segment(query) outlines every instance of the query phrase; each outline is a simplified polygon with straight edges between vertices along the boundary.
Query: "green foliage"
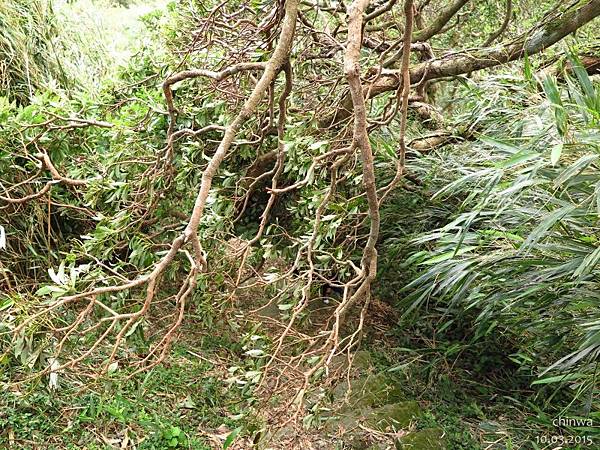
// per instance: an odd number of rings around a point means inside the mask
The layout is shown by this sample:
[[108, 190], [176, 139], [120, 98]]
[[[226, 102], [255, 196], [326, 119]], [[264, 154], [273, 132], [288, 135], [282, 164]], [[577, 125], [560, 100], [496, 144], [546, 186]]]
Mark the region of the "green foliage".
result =
[[[202, 450], [211, 448], [198, 432], [199, 427], [215, 428], [223, 423], [222, 409], [237, 411], [235, 404], [241, 400], [222, 383], [208, 374], [213, 366], [189, 354], [187, 345], [176, 348], [171, 366], [159, 366], [138, 381], [121, 379], [118, 375], [111, 380], [103, 380], [82, 390], [78, 387], [82, 381], [67, 375], [59, 377], [60, 388], [56, 391], [49, 390], [42, 384], [30, 385], [28, 390], [5, 391], [0, 399], [0, 446], [9, 442], [9, 436], [18, 441], [46, 442], [47, 448], [96, 448], [105, 448], [107, 441], [115, 445], [135, 444], [137, 448], [148, 450], [161, 450], [167, 448], [192, 448]], [[8, 374], [0, 365], [0, 383], [4, 383]], [[210, 355], [210, 348], [194, 346], [194, 350]], [[226, 419], [227, 423], [233, 425], [237, 421]]]
[[57, 7], [51, 0], [4, 0], [0, 6], [0, 27], [3, 31], [0, 37], [0, 89], [10, 98], [26, 105], [38, 93], [46, 89], [83, 90], [93, 91], [94, 80], [99, 76], [106, 74], [106, 57], [107, 51], [104, 40], [98, 39], [98, 35], [102, 35], [91, 20], [82, 20], [73, 16], [68, 7], [61, 5]]
[[54, 77], [63, 82], [67, 82], [59, 62], [56, 58], [52, 43], [58, 33], [56, 26], [56, 19], [50, 2], [46, 0], [27, 1], [19, 0], [6, 0], [0, 6], [0, 27], [3, 31], [0, 41], [0, 86], [13, 98], [24, 101]]
[[[443, 329], [454, 328], [459, 317], [469, 317], [473, 322], [473, 340], [487, 341], [499, 333], [508, 335], [515, 340], [518, 351], [511, 358], [538, 375], [554, 374], [533, 382], [535, 387], [566, 385], [580, 402], [575, 404], [589, 412], [596, 392], [597, 358], [600, 348], [597, 284], [600, 276], [597, 232], [600, 179], [598, 173], [600, 111], [597, 107], [600, 89], [577, 67], [575, 78], [567, 76], [564, 86], [549, 78], [543, 81], [543, 93], [516, 78], [493, 77], [478, 85], [470, 84], [465, 100], [467, 115], [458, 120], [476, 124], [479, 138], [474, 144], [465, 144], [458, 155], [443, 154], [444, 178], [435, 175], [432, 185], [439, 186], [432, 200], [444, 203], [443, 225], [418, 237], [404, 266], [418, 273], [405, 288], [401, 303], [405, 317], [427, 304], [439, 311]], [[436, 160], [432, 157], [422, 163], [425, 167]], [[452, 181], [446, 182], [449, 173]]]
[[[585, 413], [598, 406], [593, 401], [597, 372], [594, 359], [600, 350], [597, 284], [600, 258], [597, 233], [600, 198], [598, 130], [600, 113], [599, 89], [573, 59], [573, 76], [536, 81], [531, 63], [526, 61], [526, 81], [516, 76], [490, 77], [479, 85], [465, 79], [467, 92], [455, 127], [477, 135], [478, 140], [443, 153], [411, 159], [407, 171], [423, 181], [423, 189], [403, 184], [383, 210], [380, 293], [400, 296], [403, 319], [424, 318], [445, 341], [424, 352], [431, 362], [416, 369], [420, 383], [437, 386], [442, 412], [424, 417], [418, 427], [445, 426], [456, 448], [474, 448], [475, 439], [457, 422], [459, 404], [468, 420], [488, 420], [475, 398], [455, 389], [451, 373], [441, 370], [464, 354], [469, 364], [457, 376], [501, 380], [513, 375], [515, 392], [534, 388], [542, 401], [564, 404], [576, 396]], [[35, 0], [28, 9], [23, 0], [10, 0], [0, 5], [0, 25], [11, 31], [0, 38], [0, 81], [8, 94], [0, 98], [0, 195], [23, 199], [51, 184], [49, 193], [22, 204], [4, 204], [0, 224], [8, 230], [7, 248], [0, 250], [0, 383], [7, 386], [53, 364], [58, 341], [50, 330], [67, 326], [77, 319], [80, 305], [69, 305], [33, 322], [12, 341], [9, 333], [52, 300], [95, 286], [109, 286], [146, 275], [165, 253], [172, 239], [184, 229], [206, 161], [211, 157], [222, 132], [215, 130], [198, 137], [185, 136], [174, 143], [171, 171], [164, 170], [168, 122], [160, 82], [176, 69], [228, 66], [230, 49], [218, 35], [213, 48], [189, 52], [180, 65], [179, 56], [212, 6], [199, 1], [169, 3], [166, 11], [154, 11], [140, 17], [148, 29], [136, 37], [136, 52], [125, 66], [106, 68], [94, 58], [105, 50], [88, 35], [56, 28], [57, 14], [42, 0]], [[266, 134], [260, 141], [242, 140], [264, 126], [266, 107], [246, 122], [232, 151], [214, 179], [199, 233], [210, 263], [210, 272], [197, 277], [198, 286], [184, 314], [193, 324], [183, 333], [188, 341], [174, 351], [167, 363], [129, 381], [125, 378], [135, 370], [123, 363], [110, 363], [107, 376], [86, 391], [77, 389], [83, 381], [70, 372], [22, 383], [23, 389], [0, 396], [0, 429], [34, 441], [53, 435], [57, 448], [87, 445], [97, 431], [140, 443], [138, 448], [209, 448], [197, 434], [199, 427], [229, 427], [222, 448], [231, 447], [238, 436], [257, 433], [262, 425], [253, 410], [257, 387], [274, 342], [261, 326], [231, 319], [222, 306], [238, 263], [222, 245], [234, 236], [251, 239], [264, 210], [265, 187], [259, 185], [243, 220], [235, 222], [247, 167], [277, 146], [277, 136]], [[326, 278], [342, 283], [351, 280], [360, 261], [366, 209], [359, 158], [351, 155], [332, 196], [330, 163], [314, 166], [314, 161], [334, 148], [331, 139], [304, 113], [334, 91], [309, 80], [330, 78], [330, 67], [313, 66], [298, 58], [293, 69], [299, 87], [291, 97], [285, 139], [286, 161], [280, 182], [284, 187], [305, 179], [299, 190], [279, 196], [269, 223], [249, 260], [257, 266], [266, 262], [265, 277], [273, 280], [299, 251], [314, 243], [309, 260], [300, 257], [297, 272], [315, 268], [310, 308], [326, 297], [317, 286]], [[134, 361], [153, 348], [178, 306], [172, 299], [191, 263], [181, 251], [161, 278], [161, 288], [147, 315], [128, 328], [117, 354], [119, 361]], [[240, 104], [215, 90], [212, 82], [199, 78], [174, 86], [178, 130], [228, 124]], [[81, 354], [108, 330], [109, 313], [135, 313], [143, 307], [144, 288], [97, 295], [102, 305], [82, 324], [92, 331], [65, 341], [66, 352]], [[393, 179], [398, 125], [394, 122], [371, 133], [379, 187]], [[255, 301], [277, 300], [276, 311], [285, 320], [304, 294], [302, 276], [270, 285]], [[477, 41], [491, 30], [502, 3], [475, 3], [472, 12], [485, 10], [485, 26], [466, 30], [468, 38]], [[83, 358], [80, 365], [90, 370], [103, 366], [113, 349], [105, 344]], [[62, 176], [86, 182], [84, 187], [59, 183], [38, 156], [46, 151]], [[220, 5], [231, 13], [243, 7], [262, 14], [270, 2], [233, 2]], [[227, 349], [226, 381], [203, 356], [219, 353]], [[245, 61], [264, 60], [267, 51], [242, 49], [235, 57]], [[372, 115], [383, 113], [392, 93], [372, 101]], [[235, 90], [245, 94], [254, 82], [245, 75], [235, 79]], [[91, 74], [111, 74], [99, 86], [88, 86]], [[502, 386], [480, 384], [476, 388], [488, 397]], [[73, 119], [95, 120], [104, 125], [73, 127]], [[575, 395], [554, 395], [557, 384], [567, 384]], [[312, 327], [308, 307], [299, 319], [299, 327]], [[91, 72], [82, 75], [73, 67], [80, 58]], [[410, 123], [409, 134], [421, 133], [421, 124]], [[202, 349], [203, 363], [189, 357]], [[307, 9], [309, 20], [324, 20]], [[462, 35], [451, 31], [448, 44]], [[282, 80], [276, 81], [274, 92], [281, 92]], [[490, 342], [503, 351], [488, 351]], [[406, 362], [391, 370], [405, 371]], [[521, 23], [507, 32], [514, 36]]]

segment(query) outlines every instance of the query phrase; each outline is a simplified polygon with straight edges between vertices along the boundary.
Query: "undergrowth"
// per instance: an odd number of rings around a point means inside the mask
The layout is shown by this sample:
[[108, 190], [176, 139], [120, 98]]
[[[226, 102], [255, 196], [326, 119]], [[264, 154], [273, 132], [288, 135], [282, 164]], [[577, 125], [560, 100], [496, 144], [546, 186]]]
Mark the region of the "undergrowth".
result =
[[[386, 230], [382, 294], [397, 305], [402, 315], [398, 331], [402, 337], [422, 335], [421, 345], [406, 343], [406, 350], [427, 373], [424, 391], [444, 413], [436, 416], [443, 423], [458, 413], [459, 406], [475, 401], [486, 413], [474, 419], [483, 423], [494, 417], [487, 433], [476, 423], [470, 428], [484, 436], [507, 442], [501, 435], [511, 436], [513, 449], [522, 445], [543, 448], [538, 436], [558, 433], [552, 421], [559, 417], [575, 417], [599, 420], [597, 355], [600, 348], [598, 329], [598, 218], [598, 125], [600, 121], [600, 87], [571, 59], [575, 70], [559, 82], [552, 78], [535, 78], [527, 61], [523, 76], [498, 75], [474, 82], [465, 80], [461, 101], [467, 113], [456, 118], [462, 129], [467, 124], [472, 139], [418, 159], [414, 170], [424, 176], [426, 197], [401, 193], [383, 209], [384, 220], [391, 224]], [[597, 440], [597, 430], [584, 428], [563, 431], [568, 435], [592, 435]], [[396, 357], [400, 361], [407, 356], [401, 352]]]
[[[243, 140], [216, 180], [199, 233], [214, 265], [198, 278], [199, 287], [186, 311], [188, 322], [178, 333], [179, 340], [165, 362], [129, 380], [134, 370], [121, 362], [109, 364], [107, 377], [92, 376], [114, 349], [102, 344], [92, 356], [80, 349], [94, 346], [95, 334], [84, 335], [66, 344], [69, 353], [84, 355], [77, 371], [29, 379], [33, 371], [52, 366], [57, 340], [48, 330], [76, 321], [79, 311], [71, 307], [38, 321], [13, 341], [9, 334], [43, 304], [95, 285], [113, 285], [153, 268], [185, 223], [202, 170], [221, 132], [209, 131], [203, 139], [181, 139], [173, 158], [173, 178], [147, 176], [165, 145], [168, 122], [160, 83], [180, 62], [170, 53], [193, 40], [191, 31], [206, 8], [199, 6], [153, 12], [142, 17], [147, 29], [127, 64], [109, 69], [113, 76], [92, 92], [81, 87], [88, 79], [56, 61], [75, 61], [80, 47], [56, 33], [56, 15], [40, 0], [26, 11], [21, 0], [0, 4], [0, 20], [11, 20], [17, 33], [0, 37], [0, 50], [18, 63], [0, 73], [7, 95], [0, 98], [0, 181], [6, 198], [31, 196], [48, 185], [52, 195], [3, 207], [1, 226], [10, 226], [0, 260], [0, 383], [0, 442], [27, 448], [42, 440], [51, 448], [96, 448], [131, 443], [141, 449], [219, 447], [231, 436], [257, 437], [264, 427], [254, 390], [273, 342], [267, 330], [226, 308], [234, 261], [225, 242], [235, 234], [247, 238], [255, 234], [261, 199], [250, 205], [249, 221], [233, 224], [241, 176], [237, 172], [276, 144], [275, 136], [267, 136], [256, 149]], [[378, 368], [395, 374], [409, 397], [419, 399], [428, 410], [415, 426], [422, 428], [438, 426], [446, 431], [449, 448], [474, 449], [499, 441], [507, 448], [537, 445], [534, 436], [553, 432], [553, 418], [565, 415], [599, 419], [597, 355], [600, 349], [598, 216], [600, 212], [600, 182], [598, 177], [600, 98], [598, 85], [572, 60], [573, 73], [561, 79], [536, 79], [528, 61], [523, 72], [461, 80], [452, 128], [461, 142], [427, 154], [411, 153], [406, 169], [418, 182], [406, 182], [383, 204], [378, 295], [390, 302], [402, 318], [381, 347], [365, 339], [363, 347], [379, 354]], [[314, 215], [328, 187], [328, 170], [318, 168], [300, 194], [282, 199], [252, 258], [273, 279], [282, 271], [277, 263], [289, 257], [311, 237]], [[354, 164], [315, 234], [319, 276], [329, 277], [346, 250], [357, 263], [355, 242], [345, 242], [346, 236], [362, 230], [344, 224], [358, 222], [365, 200], [351, 194], [362, 185]], [[165, 272], [160, 297], [147, 316], [128, 329], [120, 361], [139, 361], [157, 341], [178, 309], [173, 299], [189, 262], [182, 253]], [[197, 80], [175, 88], [181, 126], [197, 129], [210, 124], [227, 125], [235, 100], [219, 98]], [[290, 112], [286, 133], [287, 161], [281, 175], [288, 185], [310, 173], [313, 157], [331, 149], [302, 114]], [[380, 184], [391, 181], [397, 135], [391, 125], [371, 134]], [[296, 284], [281, 283], [258, 295], [277, 299], [276, 310], [283, 315], [297, 304], [302, 293]], [[140, 289], [103, 298], [109, 310], [130, 313], [140, 310]], [[84, 191], [59, 183], [39, 164], [43, 151], [69, 178], [86, 180]], [[48, 51], [33, 58], [26, 29], [13, 23], [30, 13], [38, 47]], [[222, 54], [200, 52], [184, 60], [184, 67], [222, 62]], [[412, 122], [409, 132], [416, 136], [426, 132], [425, 124]], [[306, 85], [296, 103], [315, 101]], [[337, 267], [336, 281], [347, 279], [352, 271]], [[299, 318], [300, 330], [311, 325], [308, 313]], [[104, 61], [99, 57], [91, 72], [102, 73]], [[372, 109], [382, 111], [386, 101], [377, 100]], [[83, 61], [97, 50], [81, 49]], [[96, 122], [79, 127], [78, 118]]]

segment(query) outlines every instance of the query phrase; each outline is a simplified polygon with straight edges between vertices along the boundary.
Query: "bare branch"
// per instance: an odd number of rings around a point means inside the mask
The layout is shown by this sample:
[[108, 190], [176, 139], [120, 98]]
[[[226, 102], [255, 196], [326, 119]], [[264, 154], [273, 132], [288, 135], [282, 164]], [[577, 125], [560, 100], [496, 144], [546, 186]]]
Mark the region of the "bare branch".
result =
[[509, 25], [512, 14], [512, 0], [506, 0], [506, 10], [504, 20], [500, 27], [494, 32], [490, 35], [483, 45], [485, 47], [490, 45], [505, 32]]
[[430, 25], [423, 29], [413, 32], [412, 41], [415, 42], [421, 42], [429, 40], [429, 39], [442, 31], [444, 27], [456, 14], [459, 10], [469, 2], [469, 0], [456, 0], [455, 2], [445, 7], [431, 23]]

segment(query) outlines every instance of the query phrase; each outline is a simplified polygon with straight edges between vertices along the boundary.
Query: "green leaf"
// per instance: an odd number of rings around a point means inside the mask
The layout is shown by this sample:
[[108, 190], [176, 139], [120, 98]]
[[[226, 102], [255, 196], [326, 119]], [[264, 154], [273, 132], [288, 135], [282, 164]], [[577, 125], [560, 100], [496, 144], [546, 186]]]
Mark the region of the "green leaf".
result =
[[563, 105], [555, 78], [549, 76], [544, 79], [542, 85], [543, 83], [543, 88], [546, 95], [551, 102], [556, 106], [562, 107]]
[[508, 142], [497, 139], [492, 138], [488, 136], [480, 136], [479, 139], [483, 142], [489, 145], [497, 148], [511, 154], [518, 154], [521, 150], [520, 148], [515, 146]]
[[599, 157], [599, 155], [593, 154], [588, 154], [590, 155], [585, 155], [577, 160], [577, 161], [563, 171], [554, 181], [554, 185], [558, 187], [573, 177], [577, 175], [587, 168], [591, 164], [596, 161]]
[[565, 108], [564, 107], [556, 81], [553, 77], [547, 77], [543, 82], [543, 88], [547, 96], [553, 105], [555, 110], [556, 125], [559, 132], [563, 137], [567, 131], [568, 116]]
[[235, 429], [228, 435], [223, 444], [223, 450], [225, 450], [230, 447], [237, 437], [242, 430], [242, 427], [238, 427]]
[[576, 380], [586, 376], [585, 374], [581, 373], [574, 373], [570, 374], [560, 375], [548, 377], [541, 379], [539, 379], [531, 383], [533, 385], [538, 385], [556, 383], [560, 383], [562, 382]]
[[420, 265], [432, 265], [444, 261], [448, 260], [456, 256], [461, 255], [470, 251], [477, 248], [476, 246], [466, 246], [461, 248], [457, 251], [453, 250], [437, 255], [431, 258], [420, 263]]
[[0, 311], [2, 311], [9, 308], [14, 305], [14, 300], [11, 298], [8, 298], [0, 300]]
[[572, 69], [578, 79], [579, 83], [585, 94], [589, 99], [593, 99], [596, 95], [594, 87], [585, 68], [583, 66], [576, 55], [569, 51], [568, 58], [572, 65]]
[[37, 296], [44, 296], [52, 293], [54, 298], [64, 294], [68, 290], [66, 287], [51, 285], [46, 285], [37, 290], [36, 293]]
[[521, 250], [526, 250], [530, 248], [542, 239], [551, 228], [558, 222], [577, 207], [575, 205], [567, 205], [554, 211], [547, 215], [544, 219], [530, 234], [521, 248]]
[[508, 159], [497, 164], [496, 163], [496, 167], [501, 168], [510, 168], [535, 159], [541, 155], [539, 153], [527, 151], [523, 150], [518, 152]]
[[143, 322], [142, 320], [138, 320], [138, 321], [133, 324], [135, 325], [132, 325], [125, 335], [125, 337], [129, 337], [130, 336], [135, 332], [139, 325]]
[[527, 53], [525, 53], [524, 56], [524, 76], [527, 81], [532, 82], [533, 80], [533, 72], [531, 63]]
[[559, 143], [552, 148], [550, 161], [551, 160], [551, 165], [556, 165], [558, 162], [562, 153], [563, 148], [563, 144]]
[[118, 369], [118, 362], [114, 362], [110, 364], [107, 369], [107, 372], [109, 375], [115, 373]]
[[596, 208], [597, 214], [600, 218], [600, 181], [598, 181], [596, 185], [594, 194], [596, 197]]
[[600, 260], [600, 246], [584, 258], [581, 264], [573, 274], [573, 278], [581, 277], [589, 274], [594, 268]]

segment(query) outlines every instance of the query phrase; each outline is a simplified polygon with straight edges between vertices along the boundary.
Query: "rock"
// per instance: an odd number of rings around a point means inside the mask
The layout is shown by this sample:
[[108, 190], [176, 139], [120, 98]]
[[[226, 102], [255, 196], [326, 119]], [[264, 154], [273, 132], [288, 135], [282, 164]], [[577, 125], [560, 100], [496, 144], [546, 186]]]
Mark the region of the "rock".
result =
[[351, 410], [363, 407], [374, 407], [404, 400], [404, 396], [397, 383], [383, 372], [375, 375], [369, 375], [351, 382], [351, 389], [348, 396], [348, 382], [341, 383], [333, 390], [333, 397], [335, 402], [343, 402], [347, 399], [347, 404], [341, 407], [341, 411]]
[[368, 428], [378, 431], [397, 431], [408, 427], [421, 413], [419, 405], [416, 401], [406, 401], [398, 403], [388, 404], [377, 408], [363, 407], [358, 409], [348, 410], [336, 416], [329, 421], [325, 428], [328, 431], [338, 434], [341, 432], [345, 437], [345, 442], [349, 444], [354, 448], [366, 448], [363, 444], [364, 440], [364, 430], [360, 428], [359, 424], [363, 424]]
[[368, 413], [364, 412], [365, 422], [368, 427], [380, 431], [397, 431], [408, 427], [421, 413], [419, 404], [415, 401], [405, 401], [392, 404], [388, 404], [372, 410]]
[[[357, 351], [354, 355], [352, 364], [352, 368], [356, 371], [365, 372], [371, 370], [373, 365], [371, 356], [368, 351]], [[348, 358], [346, 354], [336, 355], [332, 360], [330, 364], [330, 371], [347, 370], [348, 366]]]
[[271, 319], [273, 319], [277, 321], [281, 320], [281, 310], [279, 309], [277, 304], [273, 302], [259, 309], [256, 313], [256, 316]]
[[[380, 442], [382, 436], [376, 432], [400, 432], [396, 436], [404, 434], [422, 413], [419, 402], [406, 399], [397, 381], [385, 372], [374, 374], [369, 372], [374, 370], [369, 352], [358, 352], [355, 356], [353, 367], [362, 376], [351, 380], [342, 382], [335, 387], [330, 395], [332, 402], [328, 413], [323, 414], [323, 418], [327, 418], [322, 430], [328, 434], [342, 439], [346, 447], [357, 450], [388, 450], [392, 448], [422, 450], [442, 450], [446, 448], [443, 438], [443, 432], [438, 429], [427, 429], [411, 432], [400, 438], [390, 435], [386, 442]], [[347, 369], [347, 358], [337, 356], [332, 362], [331, 369]]]

